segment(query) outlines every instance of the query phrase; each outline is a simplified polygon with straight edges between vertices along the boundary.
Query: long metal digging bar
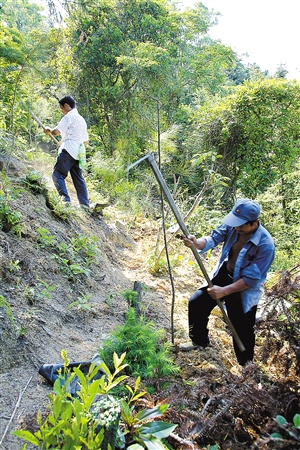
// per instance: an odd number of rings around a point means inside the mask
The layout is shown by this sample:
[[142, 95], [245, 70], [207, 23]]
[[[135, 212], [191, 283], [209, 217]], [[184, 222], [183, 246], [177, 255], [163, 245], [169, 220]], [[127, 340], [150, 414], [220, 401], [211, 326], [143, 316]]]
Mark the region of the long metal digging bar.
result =
[[[134, 165], [146, 159], [152, 169], [157, 180], [164, 193], [167, 200], [173, 212], [179, 226], [185, 236], [188, 236], [189, 234], [188, 230], [177, 208], [173, 198], [157, 165], [153, 154], [151, 153], [138, 160]], [[222, 303], [220, 300], [216, 300], [217, 305], [221, 309], [224, 319], [231, 331], [236, 343], [241, 351], [245, 351], [245, 348], [236, 331], [231, 321], [226, 313]], [[213, 285], [209, 277], [198, 252], [194, 244], [191, 249], [198, 264], [207, 282], [209, 287], [212, 287]]]

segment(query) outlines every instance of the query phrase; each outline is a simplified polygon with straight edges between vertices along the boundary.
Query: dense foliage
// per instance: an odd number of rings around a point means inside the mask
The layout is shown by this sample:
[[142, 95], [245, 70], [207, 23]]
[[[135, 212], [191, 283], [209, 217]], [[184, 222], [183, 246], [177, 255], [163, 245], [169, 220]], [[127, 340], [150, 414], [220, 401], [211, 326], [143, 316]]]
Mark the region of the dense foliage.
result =
[[140, 376], [144, 379], [156, 377], [162, 377], [179, 372], [179, 368], [174, 365], [171, 355], [171, 345], [168, 341], [162, 342], [166, 332], [161, 329], [158, 330], [153, 322], [146, 321], [143, 316], [137, 317], [134, 308], [129, 308], [124, 325], [117, 327], [110, 337], [105, 340], [99, 351], [100, 355], [112, 371], [113, 352], [119, 352], [126, 353], [126, 360], [129, 365], [127, 373], [135, 377]]

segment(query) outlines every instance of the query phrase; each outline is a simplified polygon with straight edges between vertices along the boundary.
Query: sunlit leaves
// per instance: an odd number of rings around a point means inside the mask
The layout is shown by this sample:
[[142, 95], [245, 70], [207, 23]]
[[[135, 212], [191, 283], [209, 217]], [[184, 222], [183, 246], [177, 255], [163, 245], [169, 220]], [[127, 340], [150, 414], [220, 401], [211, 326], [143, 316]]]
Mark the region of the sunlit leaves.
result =
[[242, 86], [238, 86], [232, 94], [212, 105], [198, 109], [196, 119], [199, 124], [197, 129], [198, 135], [197, 142], [207, 151], [213, 151], [222, 156], [219, 165], [222, 174], [231, 179], [231, 189], [233, 194], [238, 187], [247, 195], [252, 197], [263, 191], [280, 176], [286, 174], [290, 170], [299, 154], [298, 143], [300, 136], [300, 87], [298, 83], [280, 79], [265, 79], [254, 82], [247, 82]]

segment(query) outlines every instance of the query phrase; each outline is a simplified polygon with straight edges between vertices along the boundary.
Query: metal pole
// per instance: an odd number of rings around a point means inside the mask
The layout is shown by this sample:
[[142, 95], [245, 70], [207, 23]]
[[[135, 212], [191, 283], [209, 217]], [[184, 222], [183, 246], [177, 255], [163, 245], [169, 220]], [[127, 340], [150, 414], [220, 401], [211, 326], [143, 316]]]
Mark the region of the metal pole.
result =
[[[137, 161], [135, 165], [143, 160], [147, 160], [152, 169], [157, 180], [162, 189], [169, 204], [173, 212], [179, 226], [186, 238], [189, 234], [188, 230], [177, 208], [173, 198], [169, 190], [155, 161], [154, 155], [151, 153]], [[222, 311], [223, 317], [229, 327], [238, 346], [241, 352], [246, 350], [236, 331], [231, 321], [226, 313], [222, 303], [220, 300], [216, 300], [217, 304]], [[213, 285], [209, 277], [198, 252], [195, 246], [192, 245], [191, 249], [198, 264], [207, 282], [209, 287], [212, 287]]]

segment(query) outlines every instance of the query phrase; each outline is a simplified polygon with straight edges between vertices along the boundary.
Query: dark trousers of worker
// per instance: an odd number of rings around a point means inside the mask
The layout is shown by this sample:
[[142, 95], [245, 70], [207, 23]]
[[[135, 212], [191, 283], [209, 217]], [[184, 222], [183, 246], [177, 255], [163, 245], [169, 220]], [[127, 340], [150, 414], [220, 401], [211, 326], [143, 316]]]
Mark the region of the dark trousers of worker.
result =
[[[254, 327], [257, 306], [255, 306], [245, 314], [243, 310], [241, 297], [239, 293], [235, 293], [222, 299], [225, 303], [228, 316], [246, 350], [242, 352], [238, 347], [234, 339], [233, 340], [234, 350], [239, 364], [243, 366], [249, 361], [253, 361], [255, 340]], [[210, 313], [217, 303], [209, 295], [207, 291], [207, 286], [196, 291], [191, 297], [189, 301], [188, 313], [189, 321], [189, 336], [194, 343], [203, 347], [207, 346], [209, 342], [207, 325]], [[212, 280], [213, 285], [226, 286], [233, 282], [232, 275], [228, 271], [225, 262], [219, 272]]]
[[62, 150], [62, 151], [58, 156], [56, 163], [53, 170], [52, 178], [59, 195], [63, 197], [66, 202], [70, 202], [70, 198], [67, 190], [65, 180], [69, 172], [76, 190], [78, 200], [80, 204], [85, 206], [89, 206], [88, 194], [84, 178], [83, 179], [82, 171], [79, 166], [79, 161], [74, 159], [66, 150]]

